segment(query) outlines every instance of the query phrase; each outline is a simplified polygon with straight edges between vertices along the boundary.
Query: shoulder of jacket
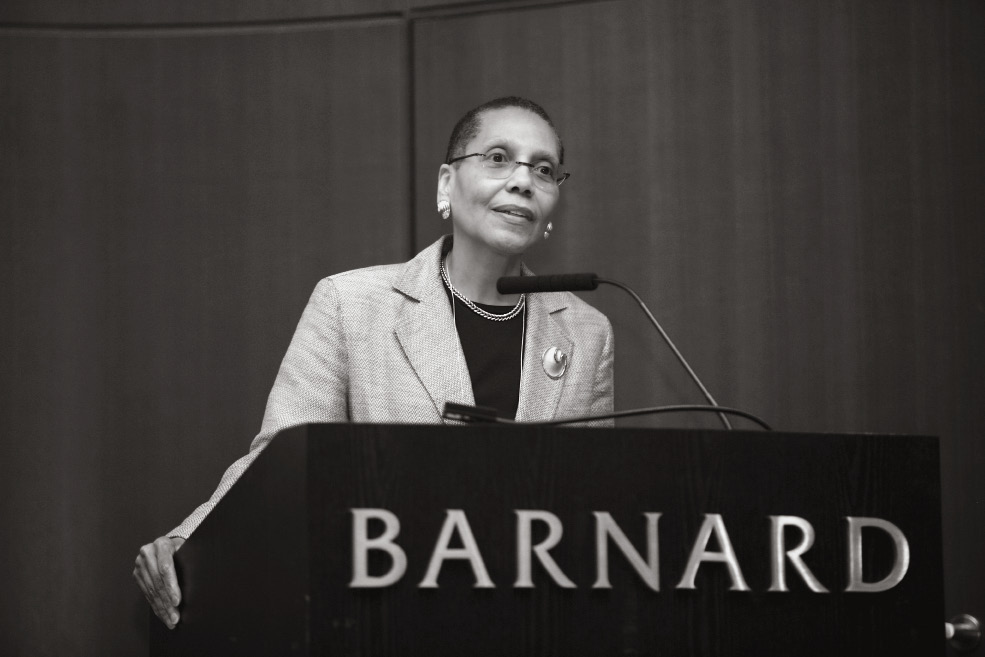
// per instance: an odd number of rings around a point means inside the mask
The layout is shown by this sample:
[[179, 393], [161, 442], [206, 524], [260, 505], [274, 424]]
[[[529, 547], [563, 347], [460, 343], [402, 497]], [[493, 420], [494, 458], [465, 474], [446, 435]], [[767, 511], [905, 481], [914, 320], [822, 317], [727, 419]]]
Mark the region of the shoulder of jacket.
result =
[[402, 264], [389, 264], [387, 265], [378, 265], [341, 272], [326, 277], [319, 281], [319, 286], [327, 286], [336, 289], [340, 294], [357, 293], [361, 295], [374, 290], [391, 288], [395, 277], [400, 271], [403, 266]]

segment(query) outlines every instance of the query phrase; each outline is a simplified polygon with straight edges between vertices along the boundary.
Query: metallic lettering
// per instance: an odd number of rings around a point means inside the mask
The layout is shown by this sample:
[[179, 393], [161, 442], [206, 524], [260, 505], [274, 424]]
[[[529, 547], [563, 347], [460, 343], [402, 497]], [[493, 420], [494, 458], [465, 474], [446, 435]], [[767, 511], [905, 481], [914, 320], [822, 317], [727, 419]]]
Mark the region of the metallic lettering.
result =
[[[561, 521], [551, 512], [536, 510], [516, 510], [517, 520], [517, 565], [518, 575], [514, 587], [519, 588], [533, 588], [531, 552], [535, 553], [538, 559], [556, 584], [565, 588], [576, 588], [575, 584], [563, 573], [548, 552], [562, 539], [563, 529]], [[548, 536], [536, 546], [532, 546], [531, 527], [534, 520], [546, 523], [549, 531]]]
[[608, 537], [613, 541], [649, 588], [659, 592], [659, 572], [658, 523], [661, 513], [645, 513], [646, 525], [647, 558], [645, 562], [608, 512], [594, 512], [596, 523], [596, 562], [597, 578], [592, 588], [611, 588], [608, 573]]
[[[694, 581], [698, 568], [702, 562], [722, 562], [726, 564], [732, 581], [730, 590], [737, 591], [746, 591], [750, 590], [743, 577], [733, 548], [728, 536], [724, 523], [720, 514], [705, 514], [705, 519], [699, 531], [690, 555], [684, 574], [676, 588], [681, 589], [696, 589]], [[707, 544], [713, 532], [716, 536], [721, 547], [721, 552], [712, 552], [707, 550]]]
[[[434, 550], [431, 556], [425, 577], [418, 586], [422, 588], [438, 588], [437, 579], [443, 562], [447, 559], [464, 559], [469, 561], [476, 579], [475, 588], [496, 588], [488, 574], [464, 511], [454, 509], [446, 511], [446, 518]], [[456, 530], [463, 545], [463, 548], [450, 548], [449, 544]]]
[[[771, 522], [771, 533], [770, 538], [772, 583], [768, 591], [784, 592], [788, 591], [786, 580], [786, 571], [784, 561], [784, 554], [799, 575], [811, 590], [818, 593], [825, 593], [829, 591], [820, 583], [802, 560], [802, 555], [810, 549], [815, 539], [815, 533], [811, 524], [805, 519], [795, 516], [770, 516]], [[798, 546], [790, 550], [786, 550], [784, 542], [784, 527], [797, 527], [801, 532], [802, 537]]]
[[[353, 519], [353, 577], [348, 586], [352, 588], [386, 587], [400, 580], [406, 570], [407, 562], [406, 553], [393, 541], [400, 532], [400, 522], [396, 515], [385, 509], [370, 509], [352, 509]], [[381, 576], [368, 575], [367, 554], [370, 549], [383, 550], [389, 554], [393, 563], [389, 572]], [[372, 519], [381, 520], [385, 526], [384, 533], [373, 539], [368, 539], [368, 522]]]
[[[881, 592], [893, 588], [903, 579], [909, 567], [910, 553], [907, 540], [900, 529], [892, 523], [884, 519], [848, 516], [848, 558], [849, 574], [846, 592]], [[881, 529], [889, 535], [895, 546], [895, 560], [892, 570], [883, 580], [873, 583], [864, 582], [862, 568], [862, 530], [865, 526]]]

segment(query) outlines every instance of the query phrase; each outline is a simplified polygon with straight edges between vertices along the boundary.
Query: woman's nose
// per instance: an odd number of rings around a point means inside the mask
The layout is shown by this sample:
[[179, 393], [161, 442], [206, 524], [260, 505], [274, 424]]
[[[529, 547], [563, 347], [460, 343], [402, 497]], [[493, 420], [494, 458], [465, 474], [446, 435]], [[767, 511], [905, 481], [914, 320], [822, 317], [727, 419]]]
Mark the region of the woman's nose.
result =
[[517, 164], [508, 181], [508, 189], [528, 196], [533, 195], [533, 176], [529, 167], [524, 164]]

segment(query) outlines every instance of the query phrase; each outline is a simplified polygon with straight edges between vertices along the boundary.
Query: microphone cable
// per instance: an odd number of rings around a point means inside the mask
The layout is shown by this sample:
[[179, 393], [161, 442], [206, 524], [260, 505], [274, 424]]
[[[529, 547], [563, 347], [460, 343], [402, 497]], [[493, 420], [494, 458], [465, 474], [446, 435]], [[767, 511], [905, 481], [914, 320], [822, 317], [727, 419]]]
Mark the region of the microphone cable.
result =
[[[676, 346], [637, 293], [628, 286], [615, 280], [602, 278], [596, 276], [595, 280], [599, 283], [609, 284], [624, 290], [634, 299], [660, 334], [666, 343], [701, 391], [705, 398], [711, 406], [718, 408], [718, 404], [704, 385]], [[727, 430], [731, 430], [732, 426], [724, 411], [718, 413], [720, 419]]]

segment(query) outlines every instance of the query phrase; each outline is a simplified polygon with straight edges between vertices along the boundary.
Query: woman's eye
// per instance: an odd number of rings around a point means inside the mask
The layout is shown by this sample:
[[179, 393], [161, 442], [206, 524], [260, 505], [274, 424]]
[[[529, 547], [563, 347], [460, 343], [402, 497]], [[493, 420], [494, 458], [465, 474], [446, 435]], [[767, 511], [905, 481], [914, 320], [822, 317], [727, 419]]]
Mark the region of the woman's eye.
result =
[[507, 160], [506, 156], [502, 153], [491, 153], [486, 156], [488, 160], [493, 163], [505, 163]]
[[537, 173], [545, 177], [553, 178], [554, 173], [554, 168], [548, 165], [539, 165], [536, 169]]

